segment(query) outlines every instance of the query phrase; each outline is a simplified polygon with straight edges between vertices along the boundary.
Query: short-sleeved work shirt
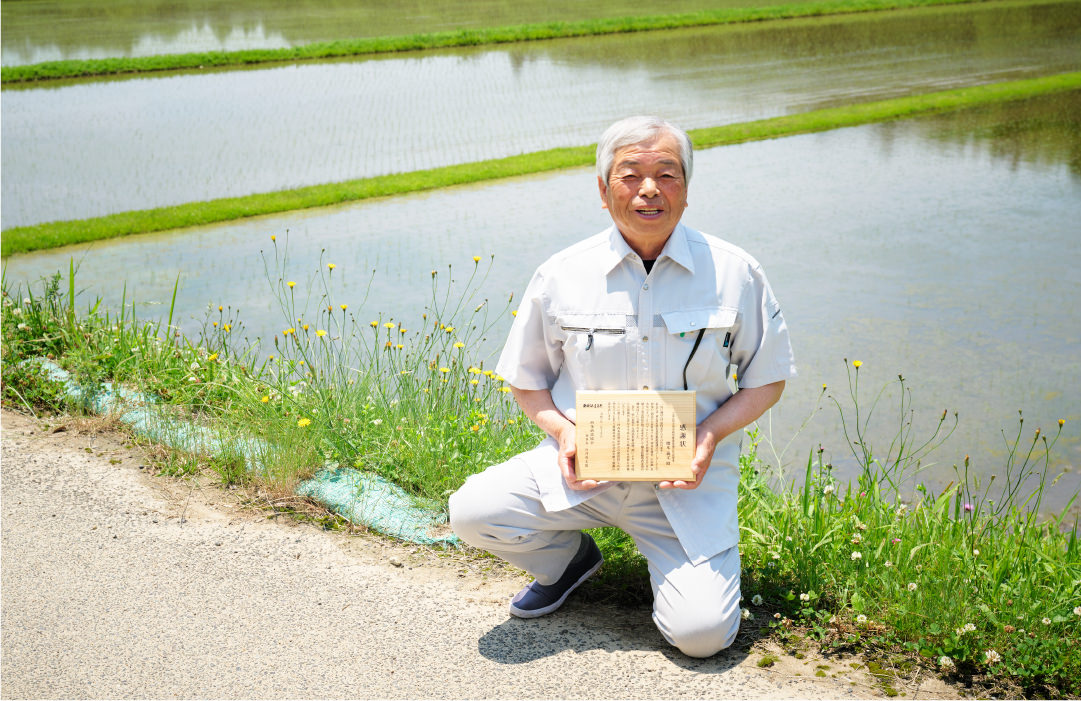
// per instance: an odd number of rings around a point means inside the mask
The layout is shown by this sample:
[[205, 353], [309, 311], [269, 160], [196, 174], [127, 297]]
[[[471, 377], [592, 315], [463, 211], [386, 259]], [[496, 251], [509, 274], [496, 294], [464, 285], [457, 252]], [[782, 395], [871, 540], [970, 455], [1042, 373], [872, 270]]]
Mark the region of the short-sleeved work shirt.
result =
[[[684, 370], [688, 389], [695, 390], [699, 423], [732, 396], [733, 371], [741, 388], [760, 387], [796, 375], [787, 326], [760, 265], [742, 249], [678, 224], [649, 273], [615, 226], [555, 254], [537, 269], [525, 292], [496, 370], [512, 386], [527, 390], [550, 389], [557, 409], [574, 422], [576, 390], [684, 390]], [[720, 443], [701, 485], [695, 490], [658, 489], [658, 498], [676, 536], [692, 561], [698, 563], [738, 543], [737, 499], [740, 431]], [[546, 509], [557, 512], [583, 502], [607, 486], [587, 491], [569, 490], [555, 464], [530, 466]], [[691, 355], [699, 330], [704, 330], [698, 349]]]

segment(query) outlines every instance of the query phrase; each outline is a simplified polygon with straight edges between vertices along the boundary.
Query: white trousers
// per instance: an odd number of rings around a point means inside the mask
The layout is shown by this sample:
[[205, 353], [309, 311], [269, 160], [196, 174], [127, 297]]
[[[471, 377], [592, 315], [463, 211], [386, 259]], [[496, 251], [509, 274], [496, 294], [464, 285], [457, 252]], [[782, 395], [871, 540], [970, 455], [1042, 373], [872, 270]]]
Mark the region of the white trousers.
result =
[[731, 548], [695, 566], [688, 559], [659, 504], [653, 483], [622, 482], [574, 507], [552, 513], [543, 508], [538, 490], [526, 461], [519, 456], [473, 476], [449, 499], [450, 522], [456, 534], [468, 544], [486, 550], [533, 575], [542, 584], [552, 584], [561, 576], [579, 547], [582, 529], [609, 526], [618, 527], [631, 536], [647, 562], [654, 597], [653, 620], [665, 639], [690, 657], [708, 657], [733, 644], [740, 622], [740, 563], [738, 547]]

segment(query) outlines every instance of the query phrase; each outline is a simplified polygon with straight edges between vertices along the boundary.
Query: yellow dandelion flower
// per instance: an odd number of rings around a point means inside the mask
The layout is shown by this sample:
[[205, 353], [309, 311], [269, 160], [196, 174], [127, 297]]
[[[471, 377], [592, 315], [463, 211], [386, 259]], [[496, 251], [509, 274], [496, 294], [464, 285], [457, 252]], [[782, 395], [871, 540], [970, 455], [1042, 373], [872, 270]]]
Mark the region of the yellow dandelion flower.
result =
[[347, 309], [347, 304], [344, 303], [340, 305], [341, 310], [344, 311]]
[[383, 326], [388, 329], [394, 329], [397, 325], [391, 322], [385, 322]]
[[327, 266], [329, 270], [331, 270], [335, 269], [336, 265], [333, 263], [327, 263]]
[[303, 324], [302, 326], [302, 330], [307, 331], [309, 330], [309, 325], [307, 324]]
[[1064, 426], [1065, 422], [1065, 420], [1063, 419], [1059, 419], [1058, 422], [1058, 426], [1059, 424], [1060, 428]]
[[311, 420], [305, 417], [298, 420], [296, 425], [299, 427], [305, 427], [311, 424]]
[[271, 237], [270, 237], [272, 242], [276, 241], [276, 237], [275, 235], [271, 235]]
[[462, 342], [456, 342], [453, 347], [460, 349], [465, 347], [465, 344]]
[[260, 401], [263, 403], [269, 403], [270, 399], [268, 395], [263, 395]]
[[373, 328], [377, 328], [378, 326], [378, 322], [376, 321], [372, 321], [371, 320], [370, 325]]
[[493, 371], [488, 370], [484, 370], [482, 374], [487, 377], [491, 378], [494, 374]]
[[391, 348], [393, 344], [392, 343], [392, 342], [388, 340], [385, 344], [385, 348]]
[[296, 283], [293, 281], [289, 281], [288, 280], [287, 285], [289, 288], [294, 288]]
[[452, 326], [447, 326], [446, 329], [445, 329], [448, 334], [453, 333], [453, 331], [456, 329]]
[[493, 375], [494, 379], [498, 381], [499, 382], [504, 382], [505, 380], [506, 379], [501, 376], [497, 375]]
[[479, 263], [481, 259], [480, 256], [474, 256], [473, 259], [475, 263]]
[[319, 337], [322, 337], [326, 335], [326, 331], [322, 329], [318, 329], [315, 334]]
[[501, 392], [507, 393], [511, 392], [511, 389], [507, 387], [503, 387], [498, 390]]
[[219, 312], [223, 311], [223, 309], [222, 305], [219, 305], [217, 309], [218, 309]]
[[333, 307], [328, 305], [327, 309], [328, 313], [331, 313], [333, 311]]
[[440, 367], [439, 370], [439, 372], [444, 373], [449, 373], [450, 371], [450, 369], [446, 367]]
[[223, 328], [225, 332], [230, 332], [231, 330], [231, 324], [224, 324], [222, 328]]
[[295, 332], [295, 328], [287, 328], [282, 332], [284, 336], [287, 336]]
[[478, 432], [480, 428], [480, 426], [476, 424], [475, 423], [472, 427], [471, 425], [471, 431], [476, 432]]
[[470, 384], [475, 386], [479, 384], [479, 380], [475, 379], [474, 379], [470, 381]]
[[403, 334], [407, 333], [407, 331], [404, 327], [400, 327], [399, 330], [401, 334]]
[[275, 360], [275, 356], [273, 355], [269, 355], [268, 358], [269, 361], [273, 361]]
[[472, 367], [468, 368], [468, 373], [473, 374], [481, 374], [481, 372], [478, 368], [470, 366]]
[[399, 344], [395, 347], [399, 350], [401, 350], [405, 347], [404, 346], [403, 344]]
[[513, 317], [516, 317], [517, 315], [517, 310], [512, 310], [511, 314], [512, 314]]
[[207, 358], [207, 360], [212, 362], [213, 361], [217, 360], [219, 354], [215, 353], [211, 353]]
[[859, 369], [862, 365], [862, 361], [856, 360], [853, 363], [854, 368]]
[[300, 365], [304, 365], [305, 363], [304, 359], [303, 360], [298, 361], [299, 366]]
[[213, 322], [213, 326], [216, 327], [218, 327], [218, 322], [214, 321], [216, 322]]

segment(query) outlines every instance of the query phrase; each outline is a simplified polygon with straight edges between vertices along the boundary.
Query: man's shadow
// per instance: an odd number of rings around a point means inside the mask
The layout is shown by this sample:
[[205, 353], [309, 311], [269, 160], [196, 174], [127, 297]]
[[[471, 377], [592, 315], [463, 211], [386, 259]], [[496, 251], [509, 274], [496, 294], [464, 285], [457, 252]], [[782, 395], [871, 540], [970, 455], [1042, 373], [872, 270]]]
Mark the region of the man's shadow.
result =
[[751, 645], [766, 634], [756, 626], [742, 626], [736, 641], [730, 648], [706, 659], [688, 657], [667, 642], [653, 624], [650, 606], [637, 605], [632, 607], [584, 603], [576, 594], [556, 612], [540, 618], [523, 620], [512, 616], [483, 635], [478, 642], [478, 651], [486, 658], [501, 664], [520, 664], [533, 662], [568, 650], [580, 653], [590, 650], [610, 652], [645, 651], [659, 651], [675, 665], [685, 669], [705, 673], [720, 673], [735, 667], [746, 658]]

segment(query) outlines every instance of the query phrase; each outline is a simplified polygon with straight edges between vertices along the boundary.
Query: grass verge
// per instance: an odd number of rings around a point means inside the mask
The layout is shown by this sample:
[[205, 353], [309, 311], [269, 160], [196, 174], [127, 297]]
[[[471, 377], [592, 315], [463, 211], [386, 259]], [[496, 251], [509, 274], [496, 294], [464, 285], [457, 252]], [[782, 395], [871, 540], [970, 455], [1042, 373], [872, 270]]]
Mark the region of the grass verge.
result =
[[[740, 513], [745, 617], [785, 644], [796, 636], [816, 642], [824, 652], [856, 653], [875, 658], [876, 669], [925, 669], [990, 695], [1073, 698], [1081, 693], [1081, 544], [1064, 515], [1041, 517], [1041, 496], [1055, 484], [1048, 480], [1048, 458], [1065, 423], [1047, 433], [1018, 425], [994, 490], [970, 475], [967, 462], [955, 467], [956, 480], [937, 495], [918, 483], [910, 495], [901, 491], [951, 428], [947, 411], [928, 435], [915, 435], [910, 389], [899, 375], [893, 392], [865, 390], [871, 366], [848, 361], [848, 386], [835, 396], [823, 386], [823, 401], [836, 407], [844, 433], [833, 438], [862, 470], [855, 482], [839, 483], [824, 449], [809, 454], [801, 483], [782, 482], [758, 457], [758, 437], [751, 431], [751, 449], [741, 459]], [[266, 261], [267, 285], [281, 308], [283, 330], [267, 343], [274, 347], [238, 346], [242, 323], [229, 308], [209, 308], [202, 332], [189, 339], [165, 321], [144, 322], [123, 310], [114, 314], [94, 302], [77, 315], [74, 268], [43, 281], [40, 290], [2, 288], [2, 393], [5, 404], [31, 412], [56, 410], [63, 399], [26, 359], [49, 356], [89, 385], [107, 380], [138, 388], [167, 410], [214, 427], [225, 436], [254, 435], [273, 447], [262, 460], [270, 469], [250, 477], [282, 490], [330, 462], [377, 472], [439, 508], [467, 476], [533, 445], [540, 436], [509, 399], [503, 380], [470, 355], [507, 309], [478, 297], [490, 261], [468, 260], [466, 282], [453, 290], [449, 272], [431, 272], [432, 301], [414, 320], [397, 320], [337, 303], [336, 265], [326, 261], [301, 284], [290, 278], [287, 251], [275, 240]], [[600, 593], [612, 600], [649, 600], [648, 573], [631, 540], [614, 528], [597, 534], [607, 562], [599, 578]], [[874, 445], [872, 419], [899, 423], [886, 446]], [[219, 456], [223, 482], [240, 481], [237, 464]], [[878, 405], [899, 396], [896, 412]]]
[[458, 47], [487, 45], [680, 28], [857, 13], [921, 7], [973, 3], [981, 0], [818, 0], [774, 6], [741, 8], [726, 8], [688, 13], [608, 18], [577, 21], [540, 23], [501, 27], [463, 29], [451, 31], [400, 36], [362, 38], [314, 43], [290, 48], [206, 52], [139, 57], [54, 61], [22, 66], [3, 67], [0, 71], [0, 83], [9, 84], [24, 82], [148, 72], [240, 66]]
[[[560, 148], [509, 157], [288, 190], [114, 214], [88, 219], [46, 223], [6, 229], [0, 242], [0, 256], [140, 233], [162, 231], [289, 211], [575, 167], [591, 165], [596, 145], [577, 147]], [[1081, 71], [1038, 78], [983, 85], [826, 109], [730, 125], [693, 130], [689, 133], [698, 149], [919, 116], [1081, 89]]]

